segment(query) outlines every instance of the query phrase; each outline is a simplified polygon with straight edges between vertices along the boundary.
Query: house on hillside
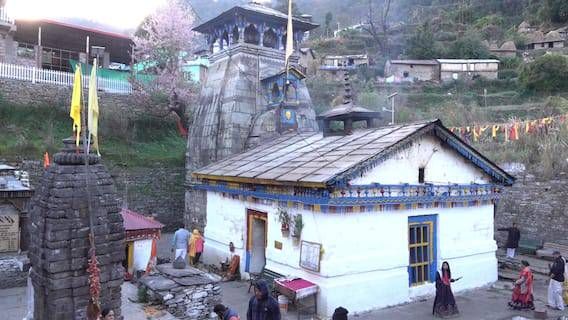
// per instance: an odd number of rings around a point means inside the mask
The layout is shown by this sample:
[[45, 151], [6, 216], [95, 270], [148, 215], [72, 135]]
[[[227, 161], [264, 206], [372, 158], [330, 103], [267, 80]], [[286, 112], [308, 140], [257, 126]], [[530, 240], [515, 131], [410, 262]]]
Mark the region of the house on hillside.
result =
[[531, 33], [537, 30], [536, 28], [530, 25], [527, 21], [522, 21], [517, 28], [517, 32], [522, 34]]
[[499, 66], [500, 61], [495, 59], [436, 59], [440, 67], [440, 79], [442, 82], [456, 80], [467, 80], [482, 77], [488, 79], [497, 79]]
[[500, 47], [496, 44], [493, 44], [489, 46], [489, 51], [493, 54], [498, 57], [515, 57], [516, 55], [517, 49], [515, 43], [512, 41], [505, 41]]
[[568, 26], [567, 26], [554, 30], [559, 34], [562, 39], [567, 40], [568, 40]]
[[[72, 71], [72, 60], [92, 64], [92, 60], [98, 56], [101, 67], [108, 68], [111, 63], [127, 65], [131, 64], [131, 47], [133, 43], [129, 36], [106, 31], [93, 29], [77, 25], [44, 19], [42, 20], [17, 20], [14, 38], [16, 49], [15, 61], [19, 64], [31, 65], [40, 68], [68, 72]], [[89, 48], [89, 55], [87, 58], [86, 46], [88, 42]]]
[[407, 302], [414, 298], [435, 293], [435, 273], [443, 261], [449, 261], [456, 277], [464, 275], [462, 280], [454, 284], [454, 291], [460, 291], [482, 286], [497, 281], [496, 244], [494, 238], [494, 206], [504, 187], [512, 184], [515, 179], [452, 133], [438, 120], [373, 128], [372, 114], [348, 108], [323, 121], [340, 122], [335, 131], [289, 134], [194, 171], [191, 189], [206, 191], [206, 214], [204, 262], [218, 265], [229, 257], [229, 243], [233, 243], [239, 256], [242, 275], [263, 271], [278, 276], [302, 279], [317, 286], [317, 314], [329, 318], [337, 306], [345, 306], [352, 314]]
[[385, 65], [384, 73], [386, 78], [389, 79], [392, 77], [392, 82], [397, 83], [404, 82], [427, 81], [439, 81], [439, 63], [435, 60], [388, 60]]
[[564, 40], [558, 31], [551, 31], [544, 35], [541, 31], [536, 31], [526, 36], [528, 38], [525, 44], [525, 49], [528, 50], [550, 49], [563, 48], [564, 46]]
[[320, 67], [321, 70], [331, 70], [331, 71], [345, 68], [350, 69], [355, 69], [362, 66], [369, 66], [369, 57], [365, 54], [361, 54], [359, 55], [330, 55], [323, 57], [321, 66]]

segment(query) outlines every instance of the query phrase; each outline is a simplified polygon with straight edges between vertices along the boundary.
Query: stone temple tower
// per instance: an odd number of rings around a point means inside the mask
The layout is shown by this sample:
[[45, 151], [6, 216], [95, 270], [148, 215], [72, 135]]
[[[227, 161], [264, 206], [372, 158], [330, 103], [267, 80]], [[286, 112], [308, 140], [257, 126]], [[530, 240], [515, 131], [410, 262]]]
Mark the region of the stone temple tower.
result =
[[[289, 71], [285, 71], [285, 58], [287, 15], [283, 13], [253, 2], [237, 6], [198, 26], [194, 30], [205, 35], [210, 51], [210, 63], [207, 80], [202, 89], [199, 104], [195, 111], [188, 140], [187, 157], [187, 182], [191, 183], [191, 171], [241, 151], [286, 132], [295, 131], [302, 132], [318, 130], [310, 96], [304, 81], [303, 67], [298, 66], [298, 55], [292, 55]], [[185, 198], [185, 226], [203, 228], [205, 224], [206, 209], [205, 196], [199, 192], [187, 190]], [[293, 22], [294, 36], [294, 49], [297, 51], [306, 32], [318, 26], [310, 22], [295, 18]]]

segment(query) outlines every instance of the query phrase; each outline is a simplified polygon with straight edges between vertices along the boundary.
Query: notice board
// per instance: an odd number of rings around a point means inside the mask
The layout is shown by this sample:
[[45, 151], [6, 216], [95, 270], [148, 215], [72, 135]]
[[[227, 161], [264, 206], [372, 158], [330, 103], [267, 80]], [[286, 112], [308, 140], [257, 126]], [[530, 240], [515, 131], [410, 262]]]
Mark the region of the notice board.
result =
[[0, 210], [0, 252], [13, 252], [19, 250], [19, 216], [16, 210]]
[[312, 242], [305, 241], [301, 241], [300, 256], [300, 267], [311, 271], [320, 272], [321, 250], [321, 244]]

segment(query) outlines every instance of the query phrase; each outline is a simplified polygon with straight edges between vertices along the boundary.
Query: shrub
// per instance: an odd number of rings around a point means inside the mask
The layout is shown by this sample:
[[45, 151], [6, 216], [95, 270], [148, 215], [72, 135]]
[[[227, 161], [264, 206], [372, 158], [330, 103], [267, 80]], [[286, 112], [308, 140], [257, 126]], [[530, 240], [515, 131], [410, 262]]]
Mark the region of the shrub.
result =
[[568, 59], [564, 56], [556, 54], [547, 54], [537, 58], [535, 61], [524, 66], [520, 75], [520, 81], [527, 90], [545, 93], [553, 93], [565, 90], [568, 90]]

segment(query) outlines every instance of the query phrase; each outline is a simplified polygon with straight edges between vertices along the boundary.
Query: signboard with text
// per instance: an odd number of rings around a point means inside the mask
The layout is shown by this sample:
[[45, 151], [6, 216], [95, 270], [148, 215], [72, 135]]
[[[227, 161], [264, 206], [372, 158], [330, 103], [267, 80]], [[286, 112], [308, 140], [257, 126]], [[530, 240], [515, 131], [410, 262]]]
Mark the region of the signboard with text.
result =
[[11, 252], [19, 250], [19, 216], [16, 211], [16, 213], [0, 213], [0, 252]]

